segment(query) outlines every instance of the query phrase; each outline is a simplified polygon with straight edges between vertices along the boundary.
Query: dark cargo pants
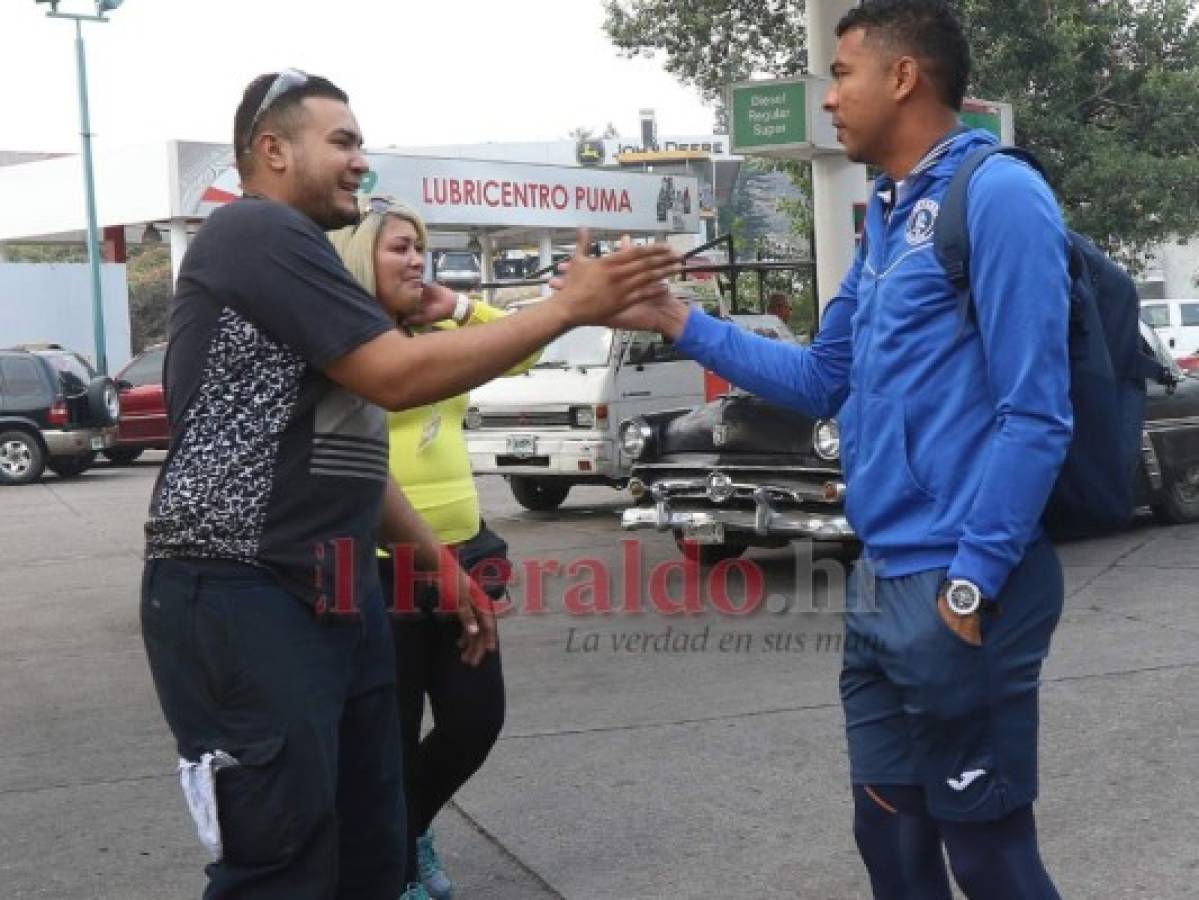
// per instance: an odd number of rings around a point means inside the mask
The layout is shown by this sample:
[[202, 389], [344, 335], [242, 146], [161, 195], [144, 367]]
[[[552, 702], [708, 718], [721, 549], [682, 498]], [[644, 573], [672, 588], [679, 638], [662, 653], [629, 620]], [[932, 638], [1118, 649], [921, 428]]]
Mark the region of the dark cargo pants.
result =
[[212, 779], [222, 856], [207, 867], [206, 900], [263, 898], [393, 900], [403, 891], [404, 818], [392, 637], [376, 584], [361, 601], [362, 616], [332, 621], [321, 619], [261, 569], [234, 563], [150, 559], [146, 564], [141, 599], [142, 632], [163, 713], [176, 739], [183, 769], [218, 751], [237, 762], [215, 769]]

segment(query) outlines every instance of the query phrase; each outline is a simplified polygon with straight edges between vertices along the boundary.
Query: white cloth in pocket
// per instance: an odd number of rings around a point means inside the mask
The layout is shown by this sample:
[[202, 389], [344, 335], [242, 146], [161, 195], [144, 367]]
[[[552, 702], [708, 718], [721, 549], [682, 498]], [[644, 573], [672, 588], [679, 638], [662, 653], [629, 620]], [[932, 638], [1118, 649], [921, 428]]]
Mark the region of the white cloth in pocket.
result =
[[224, 751], [218, 750], [209, 753], [205, 753], [197, 763], [180, 758], [178, 766], [182, 789], [190, 812], [196, 826], [198, 837], [214, 862], [222, 858], [223, 852], [215, 788], [215, 774], [219, 769], [240, 764], [237, 759]]

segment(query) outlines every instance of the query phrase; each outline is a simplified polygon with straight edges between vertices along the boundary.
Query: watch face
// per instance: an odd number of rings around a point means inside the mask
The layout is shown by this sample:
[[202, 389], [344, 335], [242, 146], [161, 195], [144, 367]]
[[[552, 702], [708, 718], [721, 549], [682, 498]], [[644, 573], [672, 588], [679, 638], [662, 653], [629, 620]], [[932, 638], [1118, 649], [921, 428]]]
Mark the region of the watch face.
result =
[[960, 615], [968, 615], [974, 613], [980, 604], [980, 597], [978, 589], [974, 585], [964, 582], [955, 582], [950, 585], [946, 598], [948, 604], [951, 610]]

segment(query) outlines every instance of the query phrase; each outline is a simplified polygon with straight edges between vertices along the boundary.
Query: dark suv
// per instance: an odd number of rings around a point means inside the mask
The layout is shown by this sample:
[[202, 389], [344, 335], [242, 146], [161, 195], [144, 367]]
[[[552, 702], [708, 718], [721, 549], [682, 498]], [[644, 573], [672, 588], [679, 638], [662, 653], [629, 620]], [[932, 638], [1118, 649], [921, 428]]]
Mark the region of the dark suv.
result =
[[55, 344], [30, 348], [0, 349], [0, 486], [35, 482], [47, 467], [62, 477], [77, 476], [93, 464], [97, 452], [115, 444], [120, 400], [114, 381], [98, 375], [84, 358]]

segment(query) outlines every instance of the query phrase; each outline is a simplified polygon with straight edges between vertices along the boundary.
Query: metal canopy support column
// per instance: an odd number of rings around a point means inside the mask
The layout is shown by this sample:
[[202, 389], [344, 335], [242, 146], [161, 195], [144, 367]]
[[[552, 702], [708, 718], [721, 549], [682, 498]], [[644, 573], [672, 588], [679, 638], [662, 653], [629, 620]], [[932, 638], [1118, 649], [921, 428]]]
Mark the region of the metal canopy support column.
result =
[[[485, 233], [480, 236], [480, 243], [481, 249], [480, 260], [482, 279], [483, 283], [491, 283], [495, 281], [494, 270], [495, 240], [491, 235]], [[487, 303], [493, 303], [495, 299], [495, 288], [486, 288], [484, 298]]]
[[[539, 242], [539, 268], [545, 269], [553, 264], [552, 247], [552, 239], [549, 231], [540, 233]], [[549, 286], [542, 286], [541, 291], [542, 295], [545, 296], [551, 293]]]
[[188, 239], [186, 225], [186, 220], [175, 218], [170, 221], [169, 229], [172, 278], [172, 283], [177, 282], [183, 257], [188, 247]]
[[[853, 204], [865, 201], [867, 188], [865, 167], [851, 162], [843, 155], [818, 155], [812, 160], [813, 178], [813, 215], [816, 249], [816, 277], [817, 295], [821, 312], [836, 294], [841, 281], [851, 265], [855, 250]], [[844, 14], [859, 4], [854, 0], [820, 0], [807, 3], [807, 33], [809, 53], [809, 73], [816, 75], [826, 75], [835, 56], [837, 41], [835, 30], [837, 23]]]

